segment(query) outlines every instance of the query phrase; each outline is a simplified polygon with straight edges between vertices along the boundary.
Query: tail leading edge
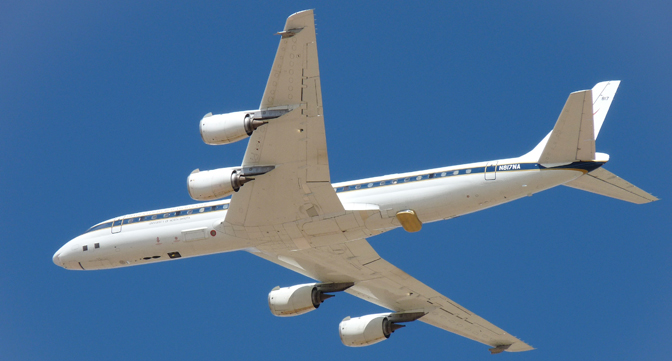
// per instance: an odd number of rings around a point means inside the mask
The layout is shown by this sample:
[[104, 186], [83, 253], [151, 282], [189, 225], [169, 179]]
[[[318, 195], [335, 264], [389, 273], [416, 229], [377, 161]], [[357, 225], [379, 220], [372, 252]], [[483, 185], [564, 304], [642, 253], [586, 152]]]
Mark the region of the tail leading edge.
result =
[[[552, 131], [530, 152], [522, 157], [533, 160], [549, 168], [576, 162], [594, 161], [604, 163], [608, 161], [608, 155], [595, 152], [595, 142], [605, 119], [619, 85], [621, 81], [607, 81], [596, 84], [591, 90], [575, 92], [570, 95]], [[658, 199], [603, 168], [598, 168], [576, 179], [565, 184], [570, 187], [638, 204], [653, 202]]]

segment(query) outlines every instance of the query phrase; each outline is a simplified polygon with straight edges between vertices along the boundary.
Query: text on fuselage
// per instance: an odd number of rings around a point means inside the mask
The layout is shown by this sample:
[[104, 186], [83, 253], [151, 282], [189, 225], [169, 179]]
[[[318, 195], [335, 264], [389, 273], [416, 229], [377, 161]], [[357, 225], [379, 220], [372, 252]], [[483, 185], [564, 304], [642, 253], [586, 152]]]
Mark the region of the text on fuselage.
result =
[[521, 169], [520, 164], [509, 164], [507, 165], [499, 165], [498, 171], [514, 170], [519, 170]]

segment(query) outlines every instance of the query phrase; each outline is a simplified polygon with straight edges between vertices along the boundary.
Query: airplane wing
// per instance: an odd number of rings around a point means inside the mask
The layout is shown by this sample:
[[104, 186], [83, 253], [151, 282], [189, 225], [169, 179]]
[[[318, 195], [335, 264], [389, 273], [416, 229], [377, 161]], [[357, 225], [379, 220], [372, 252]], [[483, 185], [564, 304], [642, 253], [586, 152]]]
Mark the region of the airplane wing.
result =
[[272, 166], [276, 168], [246, 184], [232, 196], [231, 207], [225, 220], [230, 224], [240, 226], [260, 226], [290, 222], [309, 217], [319, 217], [329, 214], [345, 213], [343, 207], [331, 185], [325, 133], [313, 11], [309, 10], [291, 15], [287, 20], [279, 45], [260, 107], [261, 111], [281, 111], [286, 113], [278, 118], [268, 120], [267, 124], [260, 127], [252, 134], [241, 167]]
[[256, 248], [251, 253], [289, 269], [324, 283], [340, 283], [353, 282], [355, 285], [345, 291], [357, 297], [397, 312], [409, 311], [427, 313], [418, 320], [496, 348], [502, 347], [511, 352], [532, 350], [532, 347], [432, 289], [380, 257], [365, 239], [293, 251], [281, 242], [270, 242]]
[[524, 351], [531, 347], [443, 296], [381, 258], [363, 238], [367, 236], [364, 232], [354, 237], [343, 229], [356, 222], [352, 214], [346, 213], [330, 182], [322, 104], [313, 12], [309, 10], [291, 15], [287, 20], [269, 78], [260, 107], [260, 111], [277, 112], [283, 114], [255, 130], [249, 141], [242, 167], [273, 166], [273, 170], [244, 185], [232, 198], [225, 220], [226, 231], [240, 237], [257, 240], [258, 245], [251, 253], [322, 282], [355, 282], [354, 286], [345, 291], [358, 297], [395, 311], [420, 310], [427, 313], [419, 320], [494, 347], [508, 347], [508, 351]]

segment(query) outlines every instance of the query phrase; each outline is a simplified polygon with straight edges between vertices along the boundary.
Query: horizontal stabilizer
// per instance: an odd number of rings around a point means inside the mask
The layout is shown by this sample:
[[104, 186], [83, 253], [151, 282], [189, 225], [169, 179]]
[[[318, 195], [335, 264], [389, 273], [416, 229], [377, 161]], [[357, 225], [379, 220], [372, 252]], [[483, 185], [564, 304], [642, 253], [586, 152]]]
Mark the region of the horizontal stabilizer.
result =
[[657, 198], [603, 168], [599, 168], [572, 181], [564, 184], [566, 186], [598, 194], [605, 196], [638, 204], [648, 203], [659, 200]]

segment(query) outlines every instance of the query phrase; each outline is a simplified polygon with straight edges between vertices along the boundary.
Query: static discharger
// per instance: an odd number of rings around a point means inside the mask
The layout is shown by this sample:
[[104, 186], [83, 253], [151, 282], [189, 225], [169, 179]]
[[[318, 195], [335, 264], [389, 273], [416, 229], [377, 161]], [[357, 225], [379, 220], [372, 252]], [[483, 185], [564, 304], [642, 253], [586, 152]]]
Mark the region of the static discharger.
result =
[[408, 232], [411, 233], [420, 231], [422, 227], [422, 223], [417, 216], [416, 212], [413, 210], [404, 210], [397, 212], [396, 217], [399, 221], [404, 229]]

